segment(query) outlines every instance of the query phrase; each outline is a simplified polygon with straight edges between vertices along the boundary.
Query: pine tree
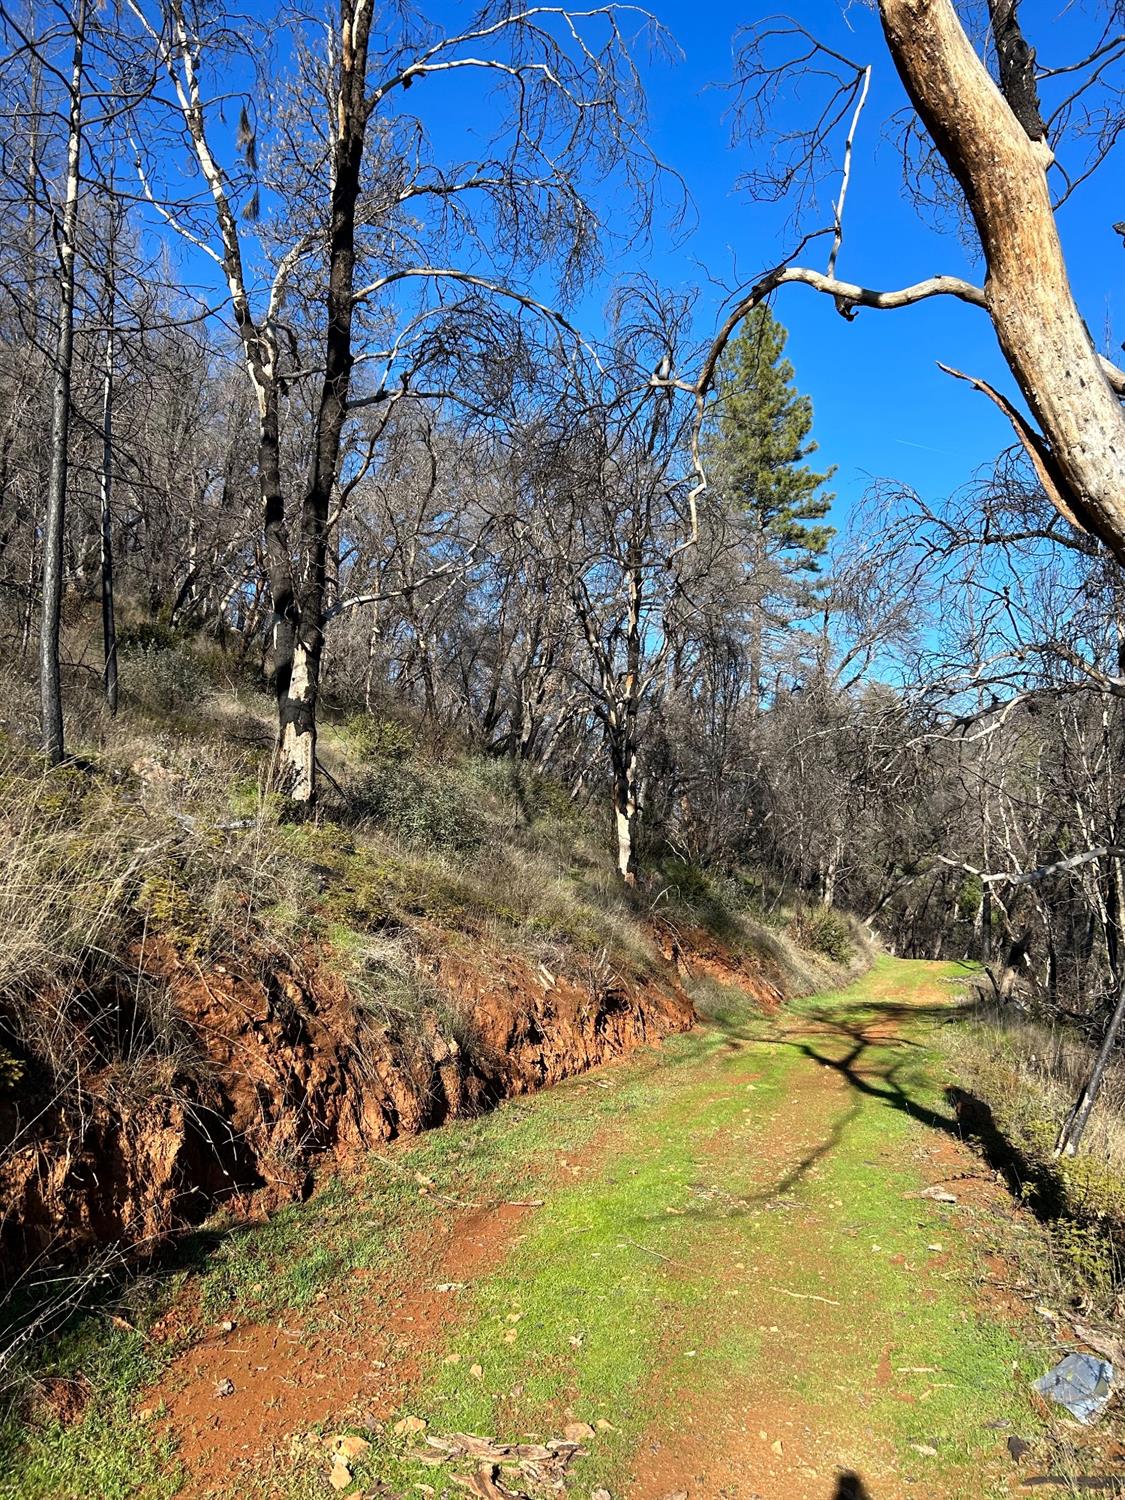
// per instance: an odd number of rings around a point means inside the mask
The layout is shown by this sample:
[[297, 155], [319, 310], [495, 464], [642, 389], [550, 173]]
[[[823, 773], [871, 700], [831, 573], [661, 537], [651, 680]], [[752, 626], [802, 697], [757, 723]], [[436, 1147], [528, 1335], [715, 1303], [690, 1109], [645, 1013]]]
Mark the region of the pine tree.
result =
[[836, 468], [818, 472], [804, 462], [818, 449], [811, 437], [813, 418], [812, 400], [795, 389], [793, 365], [783, 356], [788, 334], [766, 305], [759, 305], [745, 322], [741, 334], [729, 344], [717, 372], [715, 412], [705, 437], [704, 456], [713, 495], [726, 507], [741, 536], [747, 559], [748, 584], [753, 604], [747, 626], [750, 637], [752, 676], [759, 696], [768, 631], [785, 628], [809, 613], [817, 594], [815, 578], [835, 528], [821, 524], [835, 496], [824, 488]]

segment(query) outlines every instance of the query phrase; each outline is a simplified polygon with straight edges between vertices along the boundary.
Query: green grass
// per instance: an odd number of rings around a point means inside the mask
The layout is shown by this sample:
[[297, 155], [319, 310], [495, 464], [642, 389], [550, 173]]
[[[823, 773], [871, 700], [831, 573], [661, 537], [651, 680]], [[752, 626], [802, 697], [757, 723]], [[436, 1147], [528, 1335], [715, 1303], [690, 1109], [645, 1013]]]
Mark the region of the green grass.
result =
[[[885, 960], [848, 992], [803, 1001], [781, 1026], [754, 1014], [743, 997], [709, 983], [710, 1024], [614, 1069], [435, 1132], [371, 1160], [361, 1177], [335, 1179], [312, 1199], [253, 1231], [230, 1230], [201, 1270], [203, 1316], [247, 1320], [299, 1308], [315, 1323], [320, 1293], [345, 1321], [372, 1283], [356, 1281], [356, 1267], [402, 1274], [413, 1234], [452, 1212], [448, 1199], [483, 1204], [541, 1198], [494, 1272], [459, 1292], [444, 1342], [431, 1350], [399, 1415], [421, 1415], [433, 1433], [472, 1431], [507, 1441], [558, 1435], [568, 1420], [606, 1423], [569, 1475], [575, 1494], [602, 1486], [619, 1495], [637, 1445], [661, 1412], [676, 1411], [682, 1396], [770, 1393], [780, 1359], [794, 1358], [790, 1394], [846, 1441], [872, 1434], [920, 1484], [941, 1474], [945, 1494], [983, 1495], [982, 1468], [1001, 1439], [986, 1424], [1003, 1420], [1034, 1427], [1025, 1389], [1039, 1371], [1012, 1330], [982, 1312], [973, 1279], [978, 1242], [965, 1235], [960, 1214], [916, 1196], [925, 1174], [918, 1158], [948, 1118], [934, 1016], [923, 1008], [897, 1023], [912, 1045], [871, 1044], [841, 1072], [858, 1029], [885, 1018], [899, 998], [925, 998], [935, 967]], [[96, 1412], [69, 1429], [36, 1428], [8, 1447], [8, 1497], [171, 1495], [176, 1480], [169, 1453], [148, 1451], [130, 1411], [159, 1358], [143, 1341], [126, 1345], [95, 1376], [106, 1393]], [[376, 1477], [403, 1494], [420, 1481], [451, 1494], [449, 1473], [417, 1465], [411, 1440], [393, 1436], [393, 1418], [356, 1471], [356, 1493]], [[323, 1458], [271, 1477], [271, 1494], [304, 1495], [323, 1482]], [[72, 1366], [97, 1340], [82, 1331], [63, 1347]], [[881, 1352], [893, 1371], [885, 1386], [872, 1378]], [[937, 1240], [946, 1248], [939, 1272], [927, 1268]], [[836, 1072], [833, 1089], [798, 1092]], [[330, 1430], [343, 1430], [355, 1413], [341, 1411]], [[918, 1456], [916, 1443], [933, 1445], [937, 1456]]]
[[65, 1424], [44, 1412], [28, 1425], [11, 1412], [0, 1424], [0, 1496], [5, 1500], [47, 1500], [75, 1496], [112, 1500], [141, 1495], [147, 1500], [161, 1500], [178, 1492], [181, 1478], [169, 1439], [154, 1439], [146, 1424], [138, 1421], [133, 1405], [143, 1390], [160, 1374], [164, 1359], [140, 1330], [106, 1327], [101, 1318], [89, 1318], [65, 1339], [37, 1374], [46, 1389], [52, 1381], [80, 1380], [89, 1386], [89, 1398], [81, 1420]]
[[[674, 1407], [679, 1392], [769, 1384], [774, 1364], [765, 1358], [759, 1317], [730, 1318], [731, 1295], [746, 1295], [741, 1306], [768, 1306], [750, 1271], [731, 1285], [735, 1265], [784, 1266], [787, 1291], [816, 1297], [824, 1260], [830, 1261], [835, 1301], [865, 1310], [861, 1349], [886, 1346], [895, 1367], [935, 1369], [929, 1378], [905, 1377], [929, 1396], [922, 1411], [900, 1400], [902, 1380], [875, 1388], [870, 1362], [849, 1360], [857, 1330], [848, 1320], [839, 1342], [825, 1336], [826, 1314], [809, 1302], [807, 1357], [793, 1390], [812, 1408], [880, 1433], [896, 1445], [904, 1472], [966, 1480], [965, 1496], [978, 1494], [980, 1455], [998, 1441], [988, 1422], [1019, 1419], [1028, 1430], [1027, 1382], [1038, 1373], [1009, 1329], [977, 1314], [970, 1252], [945, 1209], [914, 1196], [919, 1180], [907, 1162], [926, 1111], [944, 1108], [936, 1055], [929, 1046], [914, 1049], [868, 1048], [864, 1071], [897, 1068], [896, 1079], [908, 1104], [853, 1091], [831, 1123], [830, 1147], [819, 1166], [783, 1192], [787, 1207], [779, 1213], [756, 1165], [794, 1069], [811, 1061], [734, 1004], [714, 1032], [673, 1043], [657, 1073], [623, 1084], [591, 1178], [550, 1195], [531, 1232], [478, 1290], [448, 1351], [462, 1356], [455, 1366], [436, 1361], [408, 1406], [437, 1432], [469, 1430], [508, 1440], [557, 1434], [568, 1419], [612, 1423], [572, 1472], [575, 1486], [621, 1487], [635, 1446], [663, 1403]], [[882, 989], [892, 975], [906, 992], [932, 983], [932, 971], [886, 964], [846, 994], [805, 1001], [804, 1014], [855, 1028], [879, 1018]], [[424, 1475], [403, 1441], [382, 1442], [361, 1472], [406, 1488]], [[937, 1237], [951, 1249], [942, 1280], [929, 1282], [922, 1302], [915, 1267]], [[816, 1050], [838, 1062], [849, 1042], [829, 1037]], [[915, 1456], [914, 1442], [936, 1446], [937, 1458]], [[441, 1495], [449, 1480], [424, 1472]], [[755, 1076], [747, 1108], [747, 1065]], [[730, 1050], [731, 1039], [748, 1042], [748, 1050]]]

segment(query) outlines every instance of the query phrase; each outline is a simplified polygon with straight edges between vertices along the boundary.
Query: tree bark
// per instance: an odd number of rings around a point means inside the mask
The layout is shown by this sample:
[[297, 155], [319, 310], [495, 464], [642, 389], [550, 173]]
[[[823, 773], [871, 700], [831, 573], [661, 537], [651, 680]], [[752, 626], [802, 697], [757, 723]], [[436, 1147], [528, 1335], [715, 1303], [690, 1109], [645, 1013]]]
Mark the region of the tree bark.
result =
[[969, 42], [951, 0], [879, 0], [883, 28], [896, 67], [919, 116], [966, 196], [987, 262], [986, 302], [1002, 351], [1046, 441], [1046, 459], [1059, 493], [1051, 497], [1062, 511], [1099, 538], [1125, 564], [1125, 413], [1105, 374], [1071, 291], [1047, 181], [1052, 152], [1044, 139], [1032, 139]]
[[81, 168], [82, 122], [82, 72], [86, 0], [80, 0], [76, 9], [69, 110], [65, 199], [58, 241], [59, 279], [59, 313], [54, 361], [55, 377], [52, 409], [51, 460], [43, 535], [42, 604], [39, 654], [42, 746], [50, 765], [59, 765], [65, 754], [59, 647], [63, 575], [63, 543], [68, 473], [68, 449], [73, 353], [76, 239]]
[[316, 415], [312, 459], [301, 511], [300, 559], [295, 603], [285, 644], [289, 651], [289, 674], [279, 673], [279, 780], [295, 802], [311, 803], [316, 797], [316, 720], [324, 634], [328, 523], [331, 497], [337, 477], [353, 362], [352, 331], [354, 312], [355, 226], [369, 106], [365, 94], [371, 0], [361, 0], [353, 7], [343, 0], [337, 140], [335, 144], [330, 223], [325, 371]]
[[636, 781], [637, 759], [635, 749], [626, 745], [613, 754], [613, 797], [617, 846], [617, 860], [619, 873], [626, 886], [636, 886], [635, 824], [637, 809], [637, 788]]
[[103, 683], [106, 702], [111, 714], [116, 715], [118, 704], [118, 668], [113, 580], [112, 518], [113, 414], [115, 337], [115, 293], [113, 263], [113, 248], [111, 243], [106, 280], [106, 328], [104, 352], [102, 417], [102, 460], [99, 478], [101, 607], [103, 634]]

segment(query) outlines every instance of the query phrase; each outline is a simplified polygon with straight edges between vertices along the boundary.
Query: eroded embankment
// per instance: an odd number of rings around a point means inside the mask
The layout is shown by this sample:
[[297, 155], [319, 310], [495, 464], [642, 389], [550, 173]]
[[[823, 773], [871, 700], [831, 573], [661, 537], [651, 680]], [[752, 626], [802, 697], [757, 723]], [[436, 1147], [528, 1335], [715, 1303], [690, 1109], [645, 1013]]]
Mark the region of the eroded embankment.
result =
[[[365, 1007], [333, 973], [323, 955], [307, 954], [298, 962], [254, 960], [202, 968], [167, 945], [151, 944], [136, 960], [145, 981], [162, 984], [185, 1041], [174, 1063], [164, 1058], [143, 1087], [143, 1073], [134, 1068], [126, 1086], [109, 1070], [57, 1099], [29, 1076], [0, 1102], [0, 1263], [8, 1277], [37, 1261], [73, 1258], [105, 1245], [147, 1253], [224, 1203], [268, 1208], [306, 1195], [315, 1169], [376, 1144], [488, 1108], [503, 1098], [536, 1090], [691, 1025], [695, 1014], [682, 982], [692, 967], [681, 936], [674, 952], [655, 975], [574, 980], [502, 955], [437, 959], [441, 991], [456, 998], [456, 1014], [425, 1007], [407, 1021]], [[699, 964], [723, 963], [768, 1003], [777, 990], [777, 980], [752, 962], [721, 954], [708, 942]], [[128, 1017], [128, 993], [88, 998], [91, 1014]]]

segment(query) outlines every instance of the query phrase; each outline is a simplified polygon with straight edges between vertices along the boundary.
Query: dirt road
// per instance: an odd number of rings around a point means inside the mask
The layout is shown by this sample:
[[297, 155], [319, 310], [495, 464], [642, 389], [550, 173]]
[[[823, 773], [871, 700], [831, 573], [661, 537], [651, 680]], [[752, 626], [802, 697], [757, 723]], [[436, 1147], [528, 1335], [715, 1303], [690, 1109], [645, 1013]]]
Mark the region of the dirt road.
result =
[[[1028, 1391], [1050, 1352], [1016, 1260], [1037, 1255], [1039, 1229], [967, 1143], [948, 1104], [937, 1030], [955, 1015], [959, 978], [954, 967], [884, 959], [854, 987], [764, 1018], [744, 997], [710, 984], [699, 997], [710, 1018], [693, 1033], [562, 1087], [406, 1144], [265, 1226], [227, 1240], [180, 1297], [193, 1331], [158, 1383], [131, 1403], [149, 1446], [140, 1488], [101, 1486], [105, 1494], [302, 1496], [333, 1493], [386, 1496], [556, 1494], [623, 1500], [902, 1500], [1008, 1495], [1047, 1462], [1042, 1418]], [[1017, 1467], [1008, 1438], [1033, 1443]]]

